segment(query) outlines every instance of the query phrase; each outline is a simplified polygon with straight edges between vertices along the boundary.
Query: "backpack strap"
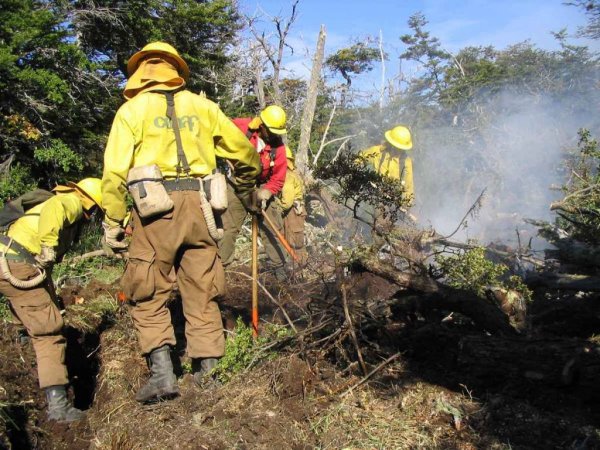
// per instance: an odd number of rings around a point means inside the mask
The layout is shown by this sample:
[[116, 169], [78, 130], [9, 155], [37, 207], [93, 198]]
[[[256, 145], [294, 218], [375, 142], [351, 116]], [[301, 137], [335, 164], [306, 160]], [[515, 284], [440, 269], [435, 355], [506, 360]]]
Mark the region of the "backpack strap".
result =
[[177, 149], [178, 163], [176, 169], [178, 179], [180, 176], [181, 172], [184, 172], [186, 177], [189, 177], [191, 169], [189, 165], [183, 148], [179, 126], [175, 108], [174, 96], [173, 92], [163, 92], [167, 100], [167, 115], [171, 121], [172, 127], [175, 134], [175, 137]]
[[270, 154], [269, 173], [268, 177], [271, 178], [271, 177], [273, 173], [273, 169], [275, 165], [275, 161], [277, 150], [277, 148], [271, 147]]

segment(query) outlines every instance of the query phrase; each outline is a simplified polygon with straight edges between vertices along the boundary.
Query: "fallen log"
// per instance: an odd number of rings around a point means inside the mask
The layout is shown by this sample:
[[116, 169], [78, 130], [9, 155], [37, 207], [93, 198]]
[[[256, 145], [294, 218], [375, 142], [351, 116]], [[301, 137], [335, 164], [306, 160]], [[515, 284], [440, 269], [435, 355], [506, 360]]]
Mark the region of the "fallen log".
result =
[[[545, 265], [544, 261], [531, 255], [517, 255], [517, 253], [507, 252], [488, 246], [484, 249], [489, 253], [495, 255], [501, 259], [513, 262], [518, 257], [521, 261], [529, 263], [536, 267], [544, 267]], [[474, 249], [480, 246], [449, 240], [445, 238], [435, 237], [431, 239], [431, 243], [460, 249], [469, 250]]]
[[585, 275], [572, 274], [554, 273], [545, 272], [543, 273], [533, 273], [526, 276], [524, 281], [530, 288], [545, 287], [556, 289], [573, 290], [579, 291], [600, 292], [600, 277], [589, 276]]
[[[511, 326], [508, 316], [502, 312], [498, 306], [468, 291], [450, 288], [427, 276], [401, 272], [373, 257], [365, 256], [355, 260], [355, 264], [370, 272], [396, 284], [403, 288], [419, 292], [421, 295], [417, 298], [410, 298], [411, 307], [415, 308], [414, 303], [419, 303], [416, 308], [429, 309], [434, 308], [458, 312], [468, 317], [477, 325], [488, 332], [503, 335], [514, 335], [517, 331]], [[397, 299], [396, 303], [402, 302], [402, 299]]]

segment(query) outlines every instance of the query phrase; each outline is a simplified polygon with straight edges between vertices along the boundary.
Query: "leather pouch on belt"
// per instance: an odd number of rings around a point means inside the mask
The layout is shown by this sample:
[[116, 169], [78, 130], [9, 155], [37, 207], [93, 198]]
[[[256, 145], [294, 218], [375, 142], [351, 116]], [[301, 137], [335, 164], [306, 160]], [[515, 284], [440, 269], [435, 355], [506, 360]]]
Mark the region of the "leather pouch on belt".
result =
[[121, 283], [124, 294], [127, 299], [135, 302], [149, 299], [154, 295], [155, 289], [154, 261], [155, 255], [153, 250], [130, 253], [129, 258]]
[[127, 186], [135, 204], [138, 214], [143, 218], [151, 217], [172, 210], [174, 205], [164, 187], [162, 173], [157, 165], [148, 165], [131, 168], [128, 174]]
[[204, 184], [212, 209], [219, 212], [225, 211], [228, 205], [227, 196], [227, 184], [225, 174], [217, 172], [203, 178]]

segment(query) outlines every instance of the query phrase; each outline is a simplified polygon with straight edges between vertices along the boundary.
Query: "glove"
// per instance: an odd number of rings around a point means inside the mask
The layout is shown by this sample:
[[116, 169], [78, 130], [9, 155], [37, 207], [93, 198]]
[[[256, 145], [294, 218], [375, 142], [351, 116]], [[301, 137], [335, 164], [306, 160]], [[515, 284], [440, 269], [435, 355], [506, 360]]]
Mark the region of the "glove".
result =
[[295, 211], [297, 215], [302, 215], [302, 214], [304, 210], [303, 204], [301, 201], [297, 200], [296, 199], [293, 203], [293, 206]]
[[103, 221], [102, 225], [104, 230], [104, 243], [115, 252], [124, 251], [128, 248], [128, 244], [125, 240], [125, 230], [120, 226], [113, 226]]
[[255, 214], [260, 213], [260, 209], [258, 206], [258, 201], [256, 195], [257, 190], [254, 189], [238, 197], [244, 206], [250, 213]]
[[255, 191], [255, 193], [257, 201], [256, 203], [260, 205], [261, 209], [266, 209], [266, 206], [268, 202], [271, 198], [273, 194], [270, 190], [264, 188], [260, 188]]
[[41, 251], [38, 255], [34, 256], [38, 266], [43, 269], [47, 269], [55, 263], [56, 259], [56, 253], [54, 247], [42, 245], [41, 247]]

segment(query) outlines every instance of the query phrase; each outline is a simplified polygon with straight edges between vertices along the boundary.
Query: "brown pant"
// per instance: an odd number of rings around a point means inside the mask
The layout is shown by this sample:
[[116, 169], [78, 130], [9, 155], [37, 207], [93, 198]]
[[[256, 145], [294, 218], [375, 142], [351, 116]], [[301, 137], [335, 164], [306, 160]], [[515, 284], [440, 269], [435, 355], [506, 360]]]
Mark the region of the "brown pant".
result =
[[300, 264], [303, 265], [307, 262], [308, 256], [305, 247], [305, 236], [304, 231], [306, 214], [304, 211], [300, 214], [297, 213], [295, 208], [293, 207], [283, 216], [284, 234], [286, 239], [290, 245], [295, 251], [300, 260]]
[[[133, 232], [129, 252], [129, 260], [122, 280], [123, 290], [131, 304], [129, 309], [136, 329], [142, 353], [147, 354], [153, 350], [166, 344], [175, 345], [176, 341], [169, 311], [165, 305], [176, 281], [181, 294], [183, 309], [186, 320], [185, 332], [187, 341], [187, 355], [193, 358], [206, 357], [221, 357], [224, 353], [224, 333], [217, 298], [224, 290], [224, 273], [214, 240], [210, 236], [201, 210], [199, 193], [195, 191], [182, 191], [169, 194], [175, 205], [173, 211], [156, 218], [141, 220], [134, 210], [133, 217]], [[176, 280], [170, 276], [173, 267], [175, 267]]]
[[[0, 292], [8, 298], [13, 315], [26, 329], [31, 339], [36, 355], [39, 383], [41, 388], [57, 385], [64, 385], [68, 383], [67, 372], [65, 364], [65, 339], [61, 333], [63, 326], [63, 320], [59, 311], [53, 302], [49, 290], [44, 284], [31, 289], [20, 289], [13, 286], [6, 280], [0, 276]], [[28, 263], [8, 261], [13, 275], [20, 279], [27, 280], [32, 278], [38, 274], [37, 269]]]
[[[224, 237], [219, 243], [219, 252], [224, 265], [227, 266], [233, 262], [236, 238], [240, 231], [244, 221], [248, 213], [239, 198], [236, 196], [232, 187], [228, 184], [228, 207], [222, 216], [224, 231]], [[259, 231], [262, 242], [265, 248], [265, 252], [270, 263], [274, 267], [282, 267], [285, 263], [285, 256], [275, 234], [270, 228], [268, 224], [264, 223], [263, 219], [259, 215]], [[277, 201], [271, 200], [268, 205], [265, 212], [269, 217], [277, 228], [279, 232], [283, 232], [283, 223], [281, 209]]]

